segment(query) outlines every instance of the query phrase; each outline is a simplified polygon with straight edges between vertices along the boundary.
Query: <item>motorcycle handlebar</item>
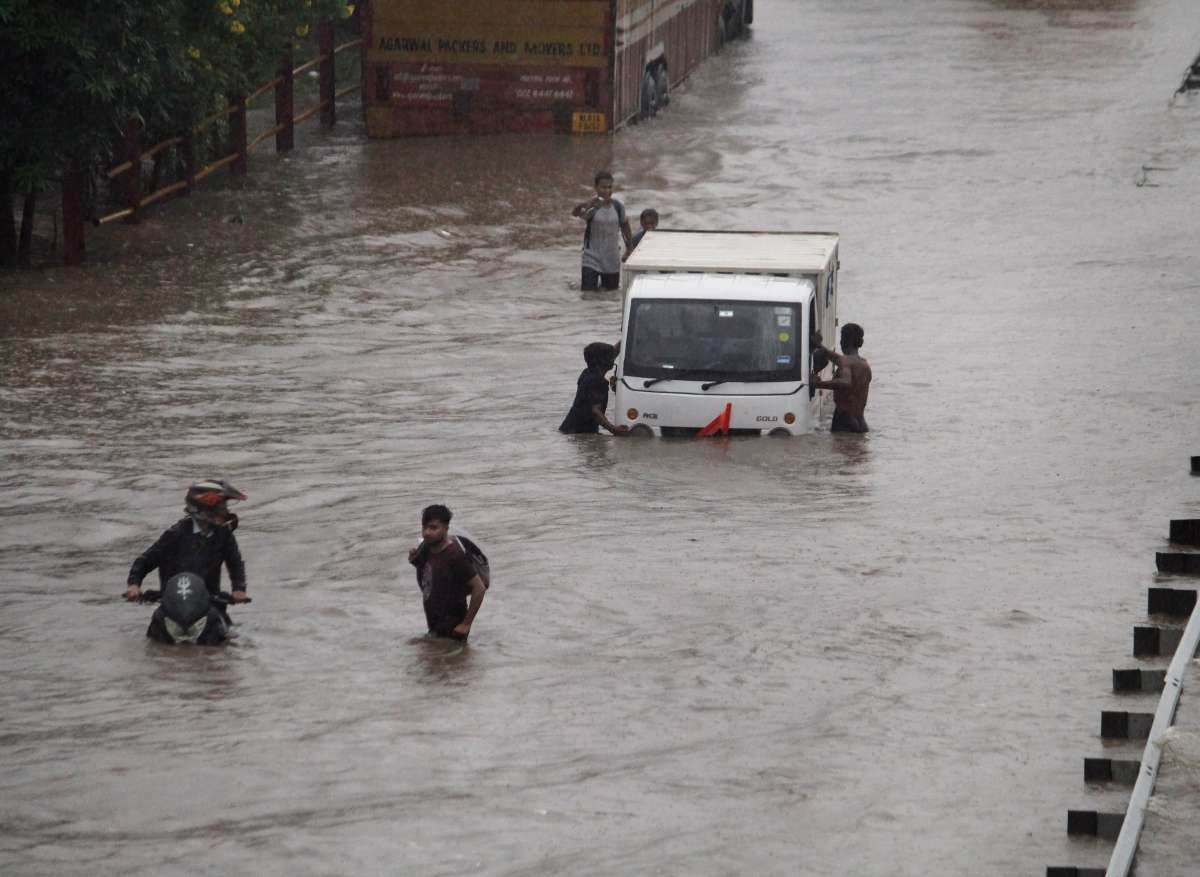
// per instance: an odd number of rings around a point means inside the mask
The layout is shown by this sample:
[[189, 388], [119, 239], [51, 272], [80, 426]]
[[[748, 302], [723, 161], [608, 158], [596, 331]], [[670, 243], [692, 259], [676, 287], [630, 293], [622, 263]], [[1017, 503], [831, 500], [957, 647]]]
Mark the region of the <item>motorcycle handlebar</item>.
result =
[[[224, 605], [239, 605], [252, 602], [252, 598], [248, 597], [239, 604], [235, 603], [230, 592], [222, 591], [217, 594], [210, 596], [213, 602]], [[147, 589], [142, 591], [137, 603], [151, 603], [158, 602], [161, 598], [161, 591], [157, 589]]]

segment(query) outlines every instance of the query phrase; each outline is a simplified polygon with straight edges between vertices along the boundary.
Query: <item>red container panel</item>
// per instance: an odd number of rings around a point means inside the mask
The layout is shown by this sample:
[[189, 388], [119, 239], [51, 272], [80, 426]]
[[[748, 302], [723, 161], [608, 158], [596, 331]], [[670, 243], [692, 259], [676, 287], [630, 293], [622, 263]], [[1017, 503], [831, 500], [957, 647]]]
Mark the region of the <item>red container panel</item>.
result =
[[432, 3], [427, 0], [369, 0], [364, 20], [366, 49], [363, 95], [369, 137], [384, 137], [536, 131], [606, 131], [635, 118], [640, 108], [642, 79], [648, 64], [665, 61], [672, 85], [679, 82], [712, 51], [721, 0], [460, 0]]

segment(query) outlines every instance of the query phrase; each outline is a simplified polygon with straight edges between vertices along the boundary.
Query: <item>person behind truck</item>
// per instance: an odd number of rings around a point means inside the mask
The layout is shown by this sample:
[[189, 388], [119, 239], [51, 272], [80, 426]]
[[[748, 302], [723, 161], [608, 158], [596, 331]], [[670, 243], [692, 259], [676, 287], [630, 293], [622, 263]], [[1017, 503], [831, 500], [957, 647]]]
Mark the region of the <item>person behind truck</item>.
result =
[[629, 434], [629, 427], [614, 425], [605, 414], [610, 386], [605, 376], [615, 362], [617, 350], [613, 345], [603, 342], [593, 342], [584, 347], [585, 368], [578, 378], [576, 394], [570, 410], [559, 427], [559, 431], [565, 434], [598, 433], [601, 426], [614, 435], [623, 436]]
[[594, 178], [596, 196], [574, 207], [571, 215], [585, 220], [582, 258], [581, 287], [586, 292], [600, 289], [613, 290], [619, 288], [621, 256], [620, 244], [623, 239], [627, 251], [631, 246], [632, 234], [623, 203], [612, 197], [613, 177], [609, 171], [600, 171]]
[[630, 245], [626, 251], [622, 260], [623, 261], [627, 260], [632, 253], [637, 247], [647, 231], [657, 229], [659, 221], [658, 212], [652, 208], [647, 208], [641, 212], [639, 219], [640, 223], [640, 229], [633, 237]]
[[812, 379], [812, 386], [818, 389], [829, 389], [834, 391], [835, 410], [831, 426], [831, 432], [867, 433], [869, 429], [864, 416], [872, 374], [869, 363], [858, 354], [864, 340], [864, 331], [858, 324], [848, 323], [842, 326], [840, 334], [842, 353], [838, 354], [823, 347], [818, 348], [835, 364], [835, 374], [832, 380]]
[[820, 331], [814, 330], [810, 335], [811, 372], [815, 381], [817, 374], [822, 371], [830, 361], [829, 352], [823, 345], [823, 336]]

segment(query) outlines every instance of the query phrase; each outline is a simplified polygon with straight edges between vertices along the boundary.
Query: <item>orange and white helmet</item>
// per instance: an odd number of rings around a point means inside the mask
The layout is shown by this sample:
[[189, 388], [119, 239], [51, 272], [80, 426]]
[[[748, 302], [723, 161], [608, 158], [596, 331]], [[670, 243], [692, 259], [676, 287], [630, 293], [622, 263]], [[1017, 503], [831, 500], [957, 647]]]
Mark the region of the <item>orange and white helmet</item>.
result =
[[185, 500], [185, 511], [192, 517], [217, 526], [227, 526], [236, 527], [237, 516], [229, 512], [227, 504], [229, 500], [244, 500], [248, 497], [226, 481], [218, 479], [208, 479], [193, 483], [188, 489]]

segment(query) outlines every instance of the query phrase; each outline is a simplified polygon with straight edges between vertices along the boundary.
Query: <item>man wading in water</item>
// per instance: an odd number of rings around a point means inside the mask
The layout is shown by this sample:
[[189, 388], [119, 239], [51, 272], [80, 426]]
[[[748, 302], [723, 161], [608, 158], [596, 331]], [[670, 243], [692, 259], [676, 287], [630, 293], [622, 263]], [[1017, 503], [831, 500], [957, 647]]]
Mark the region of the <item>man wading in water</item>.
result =
[[869, 429], [864, 416], [872, 374], [869, 363], [859, 355], [858, 350], [863, 345], [864, 333], [862, 327], [854, 323], [848, 323], [842, 326], [840, 334], [842, 355], [821, 346], [820, 348], [836, 366], [835, 378], [827, 381], [814, 378], [811, 384], [817, 389], [829, 389], [834, 391], [835, 410], [831, 426], [831, 432], [867, 433]]
[[577, 205], [572, 209], [572, 215], [585, 220], [586, 224], [583, 243], [581, 289], [587, 292], [601, 289], [614, 290], [619, 287], [621, 259], [620, 243], [623, 239], [627, 251], [631, 248], [632, 232], [622, 203], [612, 197], [613, 175], [607, 171], [600, 171], [594, 178], [596, 197]]
[[432, 635], [465, 641], [483, 600], [487, 587], [474, 564], [457, 542], [448, 536], [452, 513], [446, 506], [434, 504], [425, 508], [422, 513], [422, 544], [409, 551], [408, 561], [416, 567], [429, 631]]
[[605, 414], [610, 386], [605, 374], [613, 367], [617, 353], [616, 346], [602, 342], [592, 342], [585, 347], [583, 353], [587, 367], [581, 373], [577, 381], [577, 391], [571, 407], [560, 426], [559, 431], [566, 434], [597, 434], [601, 426], [617, 437], [629, 435], [629, 427], [612, 423]]

